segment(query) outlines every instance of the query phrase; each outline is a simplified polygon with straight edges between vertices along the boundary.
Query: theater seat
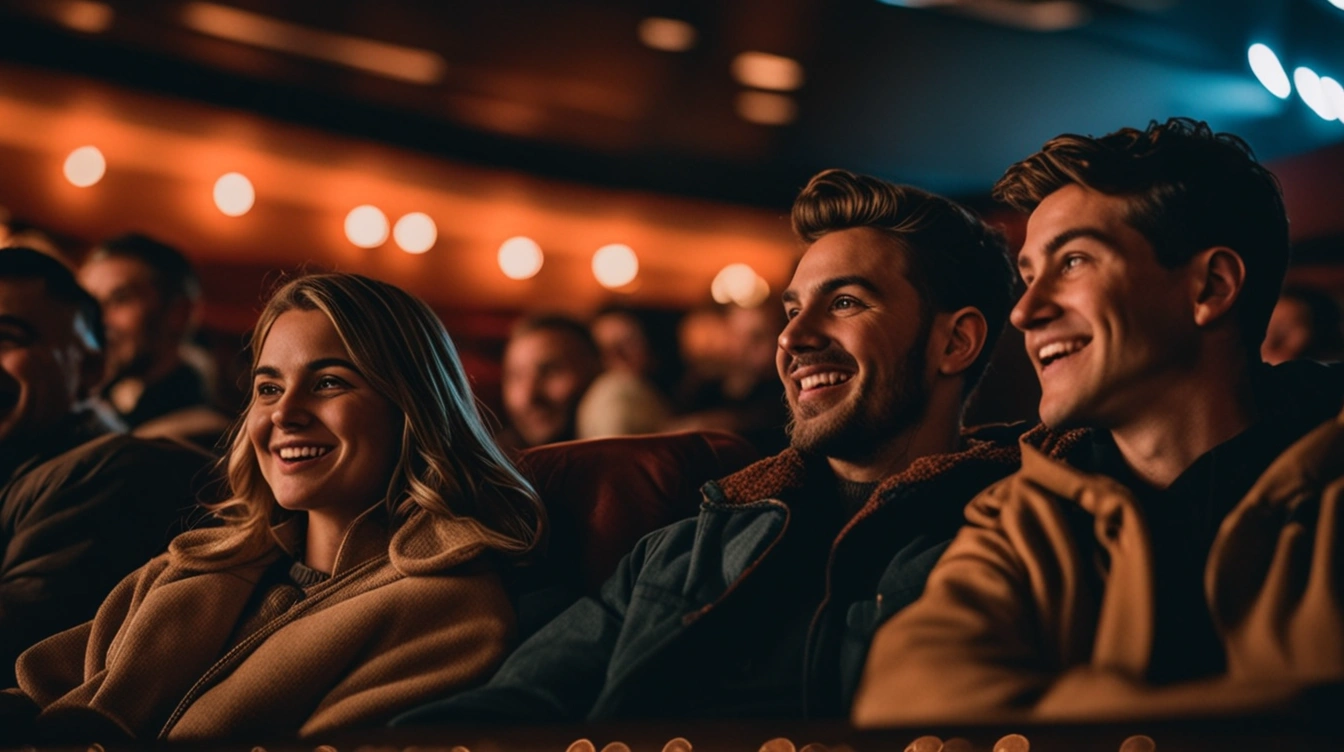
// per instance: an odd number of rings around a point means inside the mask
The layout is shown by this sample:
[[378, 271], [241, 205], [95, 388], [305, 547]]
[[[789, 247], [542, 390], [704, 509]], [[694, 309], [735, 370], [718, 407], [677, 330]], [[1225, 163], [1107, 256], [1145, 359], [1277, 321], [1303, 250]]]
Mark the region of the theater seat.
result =
[[547, 553], [539, 563], [518, 574], [512, 585], [519, 608], [520, 629], [525, 635], [542, 624], [581, 593], [595, 591], [642, 536], [658, 528], [695, 514], [701, 499], [699, 488], [706, 482], [732, 473], [759, 458], [751, 444], [735, 434], [719, 431], [685, 432], [572, 441], [531, 448], [522, 454], [517, 464], [539, 493], [551, 518], [551, 535]]

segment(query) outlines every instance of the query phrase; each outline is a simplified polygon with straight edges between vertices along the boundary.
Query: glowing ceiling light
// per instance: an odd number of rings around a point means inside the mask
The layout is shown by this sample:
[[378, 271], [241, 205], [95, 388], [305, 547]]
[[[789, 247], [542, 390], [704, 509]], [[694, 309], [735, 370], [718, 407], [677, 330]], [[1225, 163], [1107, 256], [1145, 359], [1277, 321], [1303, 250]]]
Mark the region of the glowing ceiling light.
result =
[[797, 116], [797, 107], [793, 100], [786, 95], [755, 91], [740, 92], [736, 101], [737, 115], [750, 122], [763, 125], [780, 126], [792, 122]]
[[1344, 10], [1344, 0], [1329, 0], [1330, 3], [1337, 8]]
[[757, 51], [748, 51], [738, 55], [731, 64], [732, 74], [741, 85], [762, 89], [781, 91], [791, 91], [801, 87], [804, 78], [802, 65], [790, 58]]
[[115, 16], [113, 9], [105, 3], [88, 0], [68, 0], [52, 4], [52, 11], [58, 22], [72, 29], [87, 33], [101, 33], [110, 28]]
[[65, 176], [69, 182], [78, 187], [86, 187], [94, 185], [102, 179], [106, 170], [106, 161], [101, 151], [94, 146], [89, 145], [77, 148], [69, 154], [64, 163], [63, 170]]
[[437, 237], [437, 228], [431, 217], [424, 213], [414, 212], [405, 215], [398, 220], [393, 229], [393, 237], [399, 247], [407, 253], [418, 254], [427, 252], [435, 244]]
[[1281, 99], [1285, 99], [1291, 94], [1292, 86], [1287, 73], [1275, 53], [1266, 45], [1257, 43], [1248, 48], [1248, 57], [1252, 70], [1262, 85], [1275, 96]]
[[1344, 86], [1338, 81], [1329, 77], [1322, 77], [1320, 80], [1322, 90], [1334, 113], [1337, 119], [1344, 123]]
[[242, 174], [235, 172], [230, 172], [220, 177], [216, 182], [213, 189], [213, 198], [218, 209], [224, 214], [231, 217], [241, 216], [250, 210], [254, 204], [255, 198], [255, 191], [251, 182]]
[[345, 220], [345, 230], [347, 238], [356, 246], [364, 248], [372, 248], [382, 245], [387, 239], [389, 233], [388, 220], [382, 211], [372, 205], [361, 205], [351, 210]]
[[593, 274], [599, 283], [608, 288], [618, 288], [630, 283], [638, 275], [639, 263], [636, 254], [629, 246], [621, 244], [611, 244], [599, 248], [594, 254], [592, 261]]
[[1332, 103], [1323, 90], [1319, 76], [1309, 68], [1299, 67], [1294, 71], [1293, 80], [1299, 96], [1320, 118], [1327, 120], [1334, 120], [1336, 116]]
[[642, 43], [651, 48], [671, 52], [683, 52], [694, 46], [697, 38], [696, 29], [687, 22], [671, 18], [651, 17], [641, 21], [637, 30], [638, 37]]
[[535, 276], [543, 265], [544, 257], [541, 247], [532, 239], [522, 236], [507, 239], [501, 246], [498, 252], [498, 263], [502, 272], [511, 279], [522, 280]]
[[756, 307], [765, 301], [770, 292], [768, 283], [762, 278], [748, 264], [734, 263], [723, 268], [716, 276], [711, 285], [711, 295], [716, 302], [723, 304], [734, 303], [742, 307]]

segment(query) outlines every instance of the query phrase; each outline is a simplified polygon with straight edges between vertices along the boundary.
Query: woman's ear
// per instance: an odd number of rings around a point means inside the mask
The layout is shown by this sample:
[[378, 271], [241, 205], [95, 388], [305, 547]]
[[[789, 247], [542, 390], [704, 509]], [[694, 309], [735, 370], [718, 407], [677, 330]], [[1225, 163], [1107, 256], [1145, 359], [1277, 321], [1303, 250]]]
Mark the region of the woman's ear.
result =
[[1194, 287], [1194, 321], [1197, 326], [1207, 326], [1224, 316], [1232, 307], [1244, 286], [1246, 271], [1242, 257], [1230, 248], [1220, 246], [1203, 250], [1191, 260], [1192, 280]]
[[938, 373], [947, 376], [957, 376], [969, 369], [979, 356], [987, 339], [988, 325], [983, 313], [977, 308], [969, 306], [950, 313], [939, 314], [941, 334], [939, 351], [931, 354], [935, 361]]

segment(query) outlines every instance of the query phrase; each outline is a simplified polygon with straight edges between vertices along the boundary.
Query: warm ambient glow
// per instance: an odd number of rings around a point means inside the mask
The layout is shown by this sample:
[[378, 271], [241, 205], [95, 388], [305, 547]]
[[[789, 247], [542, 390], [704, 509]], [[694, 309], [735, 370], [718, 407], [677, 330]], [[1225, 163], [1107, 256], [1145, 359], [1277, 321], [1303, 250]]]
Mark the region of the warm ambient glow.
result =
[[389, 233], [388, 220], [382, 211], [372, 205], [362, 205], [350, 211], [345, 220], [345, 231], [348, 239], [355, 245], [362, 248], [372, 248], [382, 245], [386, 240]]
[[1293, 89], [1287, 73], [1275, 53], [1267, 46], [1263, 44], [1254, 44], [1248, 50], [1248, 57], [1252, 70], [1262, 85], [1275, 96], [1281, 99], [1287, 98]]
[[407, 253], [418, 254], [424, 253], [432, 248], [437, 238], [437, 228], [431, 217], [421, 212], [413, 212], [405, 215], [398, 220], [393, 229], [393, 236], [398, 246]]
[[101, 33], [110, 28], [115, 16], [113, 9], [108, 4], [86, 0], [67, 0], [52, 4], [52, 12], [57, 21], [68, 28], [87, 33]]
[[594, 254], [592, 261], [592, 268], [595, 277], [600, 284], [608, 288], [619, 288], [633, 281], [638, 273], [639, 263], [636, 254], [629, 246], [621, 244], [611, 244], [599, 248]]
[[1337, 117], [1332, 104], [1322, 86], [1320, 77], [1311, 69], [1304, 67], [1299, 67], [1294, 71], [1293, 80], [1299, 96], [1320, 118], [1331, 121]]
[[543, 265], [543, 255], [541, 247], [530, 238], [519, 236], [506, 240], [501, 246], [498, 252], [498, 263], [501, 270], [509, 279], [520, 280], [529, 279], [537, 274]]
[[66, 178], [74, 185], [78, 187], [86, 187], [91, 186], [99, 182], [106, 172], [106, 161], [100, 150], [90, 145], [77, 148], [69, 154], [64, 163], [63, 171]]
[[753, 308], [765, 302], [771, 292], [768, 283], [747, 264], [735, 263], [727, 266], [718, 273], [711, 284], [711, 295], [716, 302], [722, 304], [733, 303], [745, 308]]
[[431, 51], [392, 44], [355, 36], [302, 26], [263, 15], [209, 2], [191, 2], [182, 7], [183, 24], [197, 32], [239, 43], [342, 65], [389, 78], [425, 85], [438, 83], [443, 79], [447, 66], [442, 57]]
[[781, 91], [791, 91], [800, 87], [804, 79], [802, 66], [796, 61], [790, 58], [757, 51], [748, 51], [740, 54], [732, 61], [731, 69], [734, 77], [741, 85], [762, 89]]
[[252, 183], [242, 174], [235, 172], [231, 172], [220, 177], [214, 185], [213, 196], [215, 204], [223, 214], [232, 217], [237, 217], [243, 215], [251, 209], [255, 200], [255, 192]]
[[797, 115], [797, 107], [792, 99], [784, 95], [755, 91], [745, 91], [738, 94], [736, 105], [739, 116], [752, 123], [775, 126], [784, 125], [793, 121]]
[[683, 52], [694, 46], [697, 38], [696, 29], [687, 22], [669, 18], [651, 17], [643, 20], [639, 23], [637, 34], [641, 42], [650, 48], [670, 52]]

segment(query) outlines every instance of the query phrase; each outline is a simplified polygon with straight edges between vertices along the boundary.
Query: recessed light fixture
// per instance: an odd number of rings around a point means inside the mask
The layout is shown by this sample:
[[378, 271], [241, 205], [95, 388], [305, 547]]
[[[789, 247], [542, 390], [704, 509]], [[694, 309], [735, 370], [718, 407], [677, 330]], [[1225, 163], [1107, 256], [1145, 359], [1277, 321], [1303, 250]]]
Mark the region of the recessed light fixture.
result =
[[1281, 99], [1285, 99], [1291, 94], [1292, 86], [1287, 73], [1276, 54], [1266, 45], [1257, 43], [1252, 45], [1248, 50], [1248, 60], [1254, 73], [1263, 86], [1275, 96]]
[[634, 280], [638, 273], [639, 266], [638, 259], [632, 248], [623, 244], [611, 244], [599, 248], [594, 254], [592, 261], [592, 269], [595, 277], [600, 284], [608, 288], [618, 288], [628, 284]]
[[649, 17], [639, 23], [637, 34], [641, 42], [650, 48], [670, 52], [683, 52], [693, 47], [698, 39], [695, 27], [685, 21], [660, 17]]
[[532, 239], [522, 236], [507, 239], [501, 246], [498, 252], [498, 263], [501, 270], [509, 279], [520, 280], [529, 279], [537, 274], [543, 265], [543, 255], [541, 247]]
[[437, 238], [437, 228], [431, 217], [421, 212], [413, 212], [405, 215], [398, 220], [393, 229], [393, 237], [397, 244], [403, 251], [413, 254], [423, 254], [432, 248]]
[[93, 145], [78, 147], [68, 155], [63, 166], [63, 172], [68, 181], [78, 187], [89, 187], [100, 181], [106, 172], [106, 161], [100, 150]]
[[220, 177], [214, 185], [213, 194], [214, 201], [218, 209], [224, 214], [231, 217], [238, 217], [249, 211], [255, 203], [255, 190], [250, 180], [240, 173], [230, 172]]
[[734, 78], [743, 85], [759, 89], [779, 91], [792, 91], [802, 86], [804, 79], [803, 68], [797, 61], [787, 57], [756, 51], [748, 51], [740, 54], [732, 61], [731, 68]]
[[388, 220], [382, 211], [371, 205], [361, 205], [351, 210], [345, 220], [345, 230], [347, 238], [355, 245], [362, 248], [374, 248], [383, 244], [389, 235]]

